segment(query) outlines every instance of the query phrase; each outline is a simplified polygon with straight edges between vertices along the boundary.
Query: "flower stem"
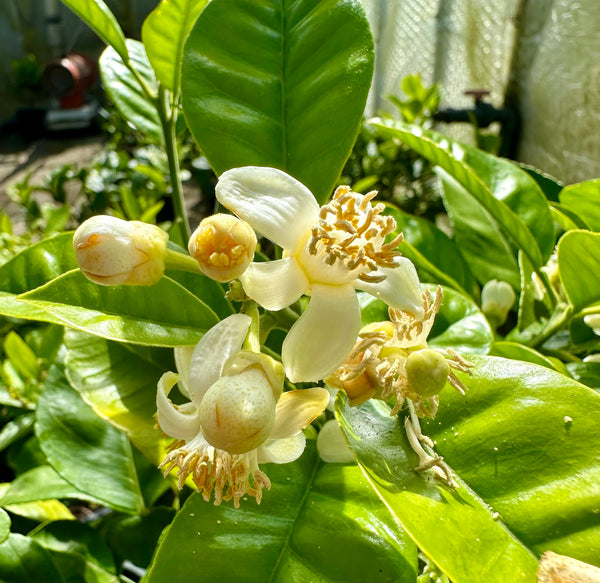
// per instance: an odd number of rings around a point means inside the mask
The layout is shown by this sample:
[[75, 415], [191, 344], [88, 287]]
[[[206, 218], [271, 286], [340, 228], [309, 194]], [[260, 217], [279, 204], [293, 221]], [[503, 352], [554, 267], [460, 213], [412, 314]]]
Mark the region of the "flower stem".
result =
[[177, 146], [176, 131], [177, 107], [170, 107], [169, 98], [169, 92], [165, 89], [161, 87], [156, 102], [155, 101], [160, 120], [165, 143], [165, 149], [168, 162], [171, 186], [171, 195], [175, 217], [174, 224], [179, 230], [183, 244], [186, 244], [191, 235], [182, 186], [179, 160]]
[[167, 248], [165, 256], [165, 270], [176, 270], [197, 273], [201, 273], [198, 263], [193, 258], [186, 254]]

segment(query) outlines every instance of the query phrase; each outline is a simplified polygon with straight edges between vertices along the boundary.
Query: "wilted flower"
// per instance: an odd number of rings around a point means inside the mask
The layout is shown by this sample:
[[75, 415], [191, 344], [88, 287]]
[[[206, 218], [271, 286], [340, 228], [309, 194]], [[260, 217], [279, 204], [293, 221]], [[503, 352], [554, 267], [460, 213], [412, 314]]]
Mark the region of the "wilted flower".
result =
[[253, 259], [257, 244], [256, 236], [252, 228], [245, 222], [234, 216], [225, 214], [217, 214], [203, 219], [189, 240], [188, 249], [191, 256], [197, 261], [202, 272], [209, 277], [220, 282], [226, 282], [238, 278], [246, 269]]
[[225, 206], [246, 221], [258, 232], [283, 248], [283, 258], [277, 261], [252, 263], [240, 278], [246, 293], [266, 309], [276, 311], [289, 306], [305, 294], [311, 295], [308, 307], [287, 334], [282, 350], [282, 358], [286, 373], [292, 382], [319, 380], [333, 372], [351, 349], [360, 328], [360, 310], [355, 290], [364, 290], [396, 308], [412, 312], [419, 319], [422, 313], [420, 284], [413, 264], [396, 251], [400, 237], [386, 243], [386, 237], [395, 231], [396, 223], [392, 217], [381, 215], [385, 206], [370, 204], [376, 193], [363, 195], [352, 192], [347, 186], [338, 188], [330, 202], [320, 208], [311, 192], [302, 184], [284, 172], [273, 168], [247, 167], [230, 170], [222, 174], [216, 188], [217, 199]]
[[104, 215], [90, 218], [80, 225], [75, 232], [73, 242], [77, 261], [83, 274], [92, 281], [101, 285], [153, 285], [160, 280], [164, 272], [166, 248], [169, 234], [156, 226], [137, 221], [127, 221], [111, 216]]
[[416, 319], [411, 313], [389, 308], [390, 321], [369, 324], [360, 331], [359, 338], [344, 364], [332, 375], [326, 379], [327, 383], [348, 393], [351, 405], [358, 405], [372, 397], [376, 397], [386, 401], [394, 399], [394, 405], [391, 414], [396, 414], [407, 398], [413, 403], [419, 416], [435, 417], [439, 401], [438, 394], [447, 382], [461, 393], [467, 390], [451, 369], [467, 372], [472, 365], [451, 349], [441, 352], [430, 349], [427, 344], [427, 338], [442, 300], [442, 289], [438, 288], [434, 297], [428, 292], [423, 293], [423, 320]]
[[[255, 497], [260, 504], [263, 488], [270, 488], [269, 478], [258, 466], [262, 463], [288, 463], [298, 458], [304, 450], [306, 440], [301, 430], [323, 411], [329, 400], [329, 393], [320, 387], [282, 393], [284, 376], [281, 365], [267, 356], [241, 349], [252, 319], [244, 314], [235, 314], [220, 322], [206, 333], [195, 347], [182, 347], [174, 349], [178, 374], [170, 372], [164, 374], [159, 381], [157, 395], [157, 420], [161, 429], [176, 440], [160, 466], [166, 476], [173, 468], [178, 468], [178, 487], [182, 488], [188, 476], [207, 502], [214, 495], [215, 504], [232, 499], [236, 508], [245, 494]], [[167, 396], [178, 381], [180, 391], [190, 401], [182, 405], [174, 405]]]

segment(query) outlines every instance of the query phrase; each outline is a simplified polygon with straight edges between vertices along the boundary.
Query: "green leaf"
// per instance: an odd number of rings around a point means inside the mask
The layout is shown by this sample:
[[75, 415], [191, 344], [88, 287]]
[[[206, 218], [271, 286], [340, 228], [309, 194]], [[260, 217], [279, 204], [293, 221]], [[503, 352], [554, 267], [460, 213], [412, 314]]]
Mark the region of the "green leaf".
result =
[[165, 349], [147, 348], [145, 354], [136, 353], [134, 345], [113, 342], [77, 331], [70, 330], [66, 332], [65, 341], [68, 350], [65, 361], [66, 375], [72, 385], [99, 416], [121, 430], [126, 432], [134, 445], [150, 460], [158, 464], [164, 454], [161, 437], [161, 432], [155, 429], [156, 395], [158, 381], [163, 372], [175, 369], [172, 357], [172, 350], [168, 353], [170, 364], [165, 366], [164, 355]]
[[[389, 416], [389, 408], [383, 404], [372, 400], [359, 407], [349, 407], [346, 399], [339, 396], [336, 402], [336, 413], [352, 448], [369, 479], [383, 500], [418, 546], [454, 583], [471, 583], [479, 580], [488, 583], [534, 583], [537, 564], [535, 557], [495, 518], [491, 509], [460, 479], [455, 489], [440, 486], [412, 471], [420, 462], [410, 447], [400, 419]], [[443, 403], [446, 390], [440, 395]]]
[[4, 510], [0, 509], [0, 544], [4, 542], [8, 537], [10, 533], [11, 520], [7, 513]]
[[563, 187], [562, 183], [552, 176], [532, 166], [518, 162], [516, 162], [518, 166], [530, 175], [536, 182], [544, 194], [548, 201], [558, 202], [558, 196]]
[[43, 309], [64, 324], [108, 339], [143, 344], [160, 346], [195, 345], [204, 332], [218, 322], [217, 316], [206, 304], [171, 279], [164, 277], [154, 286], [99, 286], [90, 281], [78, 270], [73, 270], [43, 286], [19, 297], [39, 309]]
[[559, 203], [550, 202], [550, 208], [553, 218], [564, 231], [575, 229], [589, 229], [589, 227], [585, 221], [571, 209]]
[[429, 132], [391, 120], [371, 122], [383, 134], [400, 140], [433, 163], [438, 165], [470, 194], [472, 199], [488, 213], [490, 222], [503, 232], [515, 247], [522, 250], [536, 268], [541, 267], [552, 252], [554, 245], [554, 229], [548, 205], [536, 182], [525, 172], [512, 163], [453, 140], [435, 132]]
[[44, 390], [38, 402], [36, 432], [48, 461], [61, 476], [81, 491], [100, 500], [109, 507], [129, 513], [139, 513], [145, 508], [136, 474], [130, 444], [125, 435], [97, 416], [92, 410], [68, 384], [62, 372], [54, 367], [49, 373]]
[[12, 329], [6, 336], [3, 343], [4, 352], [9, 359], [16, 370], [23, 378], [33, 380], [37, 379], [40, 371], [40, 366], [36, 356], [24, 340]]
[[147, 583], [162, 583], [166, 581], [242, 581], [249, 583], [308, 581], [315, 583], [334, 581], [359, 582], [416, 581], [416, 549], [405, 537], [355, 465], [326, 464], [319, 460], [312, 443], [297, 462], [280, 466], [272, 464], [263, 467], [272, 481], [271, 491], [264, 494], [261, 505], [257, 507], [253, 500], [242, 499], [242, 506], [238, 511], [226, 503], [218, 507], [206, 502], [197, 493], [190, 497], [161, 541], [147, 575]]
[[0, 545], [0, 572], [3, 583], [30, 583], [34, 582], [55, 583], [67, 583], [56, 567], [52, 559], [51, 553], [31, 538], [20, 534], [10, 534], [7, 540]]
[[[104, 87], [110, 98], [115, 104], [122, 116], [137, 129], [148, 139], [158, 144], [164, 142], [159, 115], [156, 106], [143, 89], [138, 80], [124, 63], [120, 55], [109, 46], [102, 54], [99, 61], [100, 70]], [[130, 62], [141, 78], [150, 92], [155, 94], [157, 90], [157, 85], [153, 70], [147, 58], [143, 43], [128, 38], [127, 44], [130, 54]]]
[[33, 502], [42, 500], [65, 499], [83, 500], [102, 505], [101, 499], [80, 491], [69, 482], [60, 476], [52, 466], [46, 465], [40, 465], [18, 476], [0, 498], [0, 505], [5, 506]]
[[[69, 232], [44, 240], [27, 248], [0, 267], [0, 314], [12, 317], [54, 322], [60, 322], [57, 318], [31, 305], [18, 301], [17, 296], [44, 284], [64, 273], [77, 267], [73, 245], [73, 234]], [[35, 269], [30, 268], [35, 265]]]
[[[430, 346], [440, 348], [452, 348], [458, 352], [486, 354], [493, 343], [493, 334], [487, 320], [476, 304], [469, 298], [449, 288], [443, 288], [443, 299], [433, 327], [429, 335], [428, 342]], [[388, 320], [388, 305], [366, 293], [358, 293], [362, 316], [362, 324]], [[432, 292], [435, 292], [437, 286], [429, 284], [424, 286]]]
[[556, 364], [549, 358], [543, 355], [534, 349], [516, 342], [504, 341], [499, 341], [494, 343], [492, 350], [490, 351], [490, 355], [501, 357], [514, 360], [518, 360], [546, 367], [552, 370], [558, 370]]
[[58, 500], [53, 498], [41, 500], [35, 500], [20, 502], [14, 504], [5, 502], [4, 498], [4, 494], [13, 487], [10, 483], [4, 483], [0, 485], [0, 500], [3, 507], [10, 513], [35, 521], [44, 523], [59, 520], [64, 520], [73, 521], [75, 518], [71, 511], [63, 503]]
[[62, 0], [62, 2], [74, 12], [106, 43], [114, 49], [125, 63], [128, 59], [128, 53], [124, 34], [114, 15], [106, 4], [101, 0]]
[[160, 83], [175, 95], [179, 94], [183, 48], [184, 42], [189, 34], [196, 20], [208, 2], [208, 0], [162, 0], [159, 4], [147, 17], [142, 28], [142, 39], [150, 62]]
[[451, 287], [466, 295], [475, 295], [478, 291], [477, 285], [469, 268], [453, 240], [426, 219], [410, 215], [394, 205], [387, 203], [386, 214], [393, 216], [397, 224], [397, 232], [403, 232], [404, 238], [399, 247], [403, 254], [414, 263], [419, 270], [422, 280], [434, 282]]
[[299, 0], [292, 3], [281, 0], [212, 0], [198, 19], [184, 47], [182, 74], [183, 110], [193, 135], [212, 166], [219, 174], [228, 169], [247, 165], [270, 166], [284, 170], [306, 185], [321, 203], [329, 197], [350, 152], [361, 122], [373, 71], [373, 43], [367, 18], [359, 0]]
[[560, 240], [558, 246], [558, 265], [560, 277], [566, 295], [576, 312], [586, 307], [600, 303], [600, 279], [598, 275], [600, 271], [600, 234], [582, 230], [574, 230], [566, 233]]
[[4, 425], [0, 431], [0, 452], [13, 443], [26, 435], [31, 431], [34, 421], [34, 413], [26, 413], [16, 417]]
[[457, 247], [468, 262], [470, 268], [481, 284], [494, 279], [507, 282], [518, 290], [520, 279], [518, 263], [510, 243], [503, 234], [502, 230], [493, 219], [492, 214], [482, 206], [474, 204], [471, 194], [458, 182], [450, 175], [439, 169], [437, 173], [440, 179], [444, 204], [451, 220], [454, 237]]
[[596, 232], [600, 231], [600, 179], [583, 182], [565, 187], [559, 194], [559, 199], [562, 204], [582, 218], [589, 227]]
[[600, 391], [600, 362], [573, 362], [566, 365], [569, 372], [576, 380], [597, 391]]

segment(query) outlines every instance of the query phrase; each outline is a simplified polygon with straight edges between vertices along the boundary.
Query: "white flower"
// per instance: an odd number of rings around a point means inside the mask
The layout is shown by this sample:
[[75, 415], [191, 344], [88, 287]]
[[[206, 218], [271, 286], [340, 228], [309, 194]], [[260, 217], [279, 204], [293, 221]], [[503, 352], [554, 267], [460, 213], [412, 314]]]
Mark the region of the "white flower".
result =
[[417, 318], [423, 316], [420, 284], [413, 264], [396, 251], [399, 239], [385, 244], [385, 237], [396, 229], [396, 223], [392, 217], [381, 215], [383, 205], [371, 205], [375, 193], [363, 195], [351, 192], [348, 187], [339, 187], [329, 204], [320, 207], [311, 192], [297, 180], [276, 168], [246, 167], [230, 170], [222, 174], [216, 188], [217, 200], [247, 222], [258, 232], [284, 249], [283, 258], [277, 261], [252, 263], [240, 278], [245, 292], [267, 310], [280, 310], [292, 304], [304, 294], [312, 296], [307, 309], [289, 331], [282, 348], [282, 358], [286, 373], [292, 382], [315, 381], [324, 378], [335, 370], [352, 348], [361, 325], [360, 309], [355, 290], [366, 291], [393, 307], [414, 313]]
[[[214, 495], [215, 504], [232, 499], [237, 508], [241, 498], [248, 493], [260, 503], [263, 488], [270, 488], [270, 480], [259, 468], [260, 463], [288, 463], [298, 458], [304, 450], [305, 438], [301, 430], [323, 411], [329, 400], [329, 394], [325, 389], [315, 388], [282, 393], [283, 377], [282, 366], [266, 356], [241, 349], [252, 319], [244, 314], [235, 314], [222, 321], [208, 331], [195, 347], [176, 347], [175, 355], [178, 374], [170, 372], [164, 374], [159, 381], [157, 395], [157, 420], [161, 429], [176, 440], [160, 466], [166, 476], [173, 468], [178, 468], [178, 487], [182, 488], [188, 476], [207, 501]], [[190, 402], [177, 406], [167, 396], [178, 381], [180, 391]]]

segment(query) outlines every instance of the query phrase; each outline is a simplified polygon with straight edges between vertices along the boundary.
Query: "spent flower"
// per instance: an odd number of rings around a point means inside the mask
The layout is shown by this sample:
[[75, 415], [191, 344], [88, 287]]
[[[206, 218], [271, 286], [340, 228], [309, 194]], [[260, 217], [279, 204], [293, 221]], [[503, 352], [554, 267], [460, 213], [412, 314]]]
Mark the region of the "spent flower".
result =
[[315, 381], [324, 378], [336, 369], [350, 350], [360, 329], [361, 316], [356, 290], [366, 291], [397, 309], [413, 313], [417, 319], [422, 316], [421, 287], [413, 264], [396, 250], [401, 237], [386, 242], [386, 238], [395, 232], [396, 224], [392, 217], [383, 215], [384, 205], [371, 203], [376, 193], [364, 195], [352, 192], [348, 187], [339, 187], [328, 204], [320, 207], [311, 192], [302, 184], [284, 172], [273, 168], [245, 167], [229, 170], [222, 174], [216, 188], [217, 199], [227, 208], [246, 221], [259, 233], [283, 248], [283, 258], [273, 261], [252, 263], [240, 278], [246, 294], [268, 310], [276, 311], [290, 306], [304, 294], [311, 295], [308, 307], [287, 334], [282, 349], [282, 358], [286, 373], [292, 382]]
[[[305, 437], [301, 430], [323, 411], [329, 400], [329, 393], [323, 388], [304, 389], [282, 393], [284, 375], [281, 365], [266, 355], [241, 349], [252, 320], [248, 315], [235, 314], [221, 321], [207, 332], [195, 347], [181, 347], [174, 349], [178, 373], [166, 372], [159, 381], [157, 395], [157, 419], [159, 427], [175, 441], [160, 466], [165, 475], [177, 467], [178, 487], [182, 488], [188, 477], [207, 501], [214, 495], [214, 504], [233, 499], [236, 508], [244, 495], [254, 496], [260, 504], [263, 488], [270, 489], [270, 481], [258, 465], [262, 463], [288, 463], [298, 458], [305, 448]], [[181, 393], [190, 401], [181, 405], [174, 405], [168, 397], [177, 382]]]
[[168, 234], [157, 226], [137, 221], [127, 221], [107, 215], [98, 215], [87, 220], [75, 231], [73, 242], [77, 261], [83, 274], [93, 282], [102, 285], [152, 285], [158, 282], [164, 273]]

